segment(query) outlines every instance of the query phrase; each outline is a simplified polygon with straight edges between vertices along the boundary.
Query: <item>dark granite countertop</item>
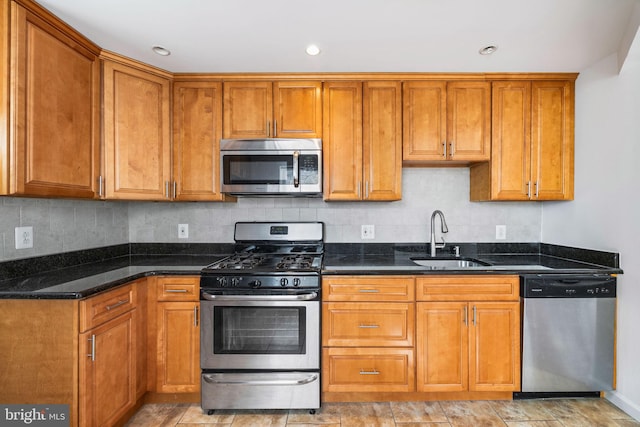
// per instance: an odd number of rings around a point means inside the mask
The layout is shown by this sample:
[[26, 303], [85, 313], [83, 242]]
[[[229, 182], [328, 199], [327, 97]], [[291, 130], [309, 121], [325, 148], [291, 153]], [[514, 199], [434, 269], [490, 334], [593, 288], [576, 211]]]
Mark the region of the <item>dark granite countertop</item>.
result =
[[[198, 275], [203, 267], [233, 252], [233, 244], [127, 244], [101, 248], [0, 263], [0, 299], [78, 299], [87, 297], [139, 278], [154, 275]], [[476, 259], [487, 264], [479, 267], [432, 269], [414, 264], [410, 258], [428, 258], [426, 245], [386, 244], [326, 244], [323, 274], [409, 274], [413, 275], [444, 274], [621, 274], [618, 253], [604, 252], [537, 243], [489, 244], [448, 244], [460, 247], [461, 256]], [[437, 256], [453, 257], [446, 252]]]

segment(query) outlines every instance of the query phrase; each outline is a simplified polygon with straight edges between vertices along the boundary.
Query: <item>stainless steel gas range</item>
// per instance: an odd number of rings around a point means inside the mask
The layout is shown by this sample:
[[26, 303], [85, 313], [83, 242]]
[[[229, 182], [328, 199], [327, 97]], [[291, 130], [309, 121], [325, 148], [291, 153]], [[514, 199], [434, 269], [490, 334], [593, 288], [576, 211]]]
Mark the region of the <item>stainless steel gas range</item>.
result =
[[238, 222], [235, 226], [236, 253], [204, 268], [201, 273], [201, 398], [202, 410], [211, 413], [217, 409], [316, 409], [320, 407], [320, 332], [321, 290], [320, 273], [324, 248], [324, 224], [319, 222]]

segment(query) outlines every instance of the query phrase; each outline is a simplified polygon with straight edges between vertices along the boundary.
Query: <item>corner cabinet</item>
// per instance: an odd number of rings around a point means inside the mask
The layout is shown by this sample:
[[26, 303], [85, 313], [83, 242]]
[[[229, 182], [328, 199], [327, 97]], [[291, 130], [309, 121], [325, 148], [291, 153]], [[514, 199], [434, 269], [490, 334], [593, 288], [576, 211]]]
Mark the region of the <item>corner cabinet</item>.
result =
[[170, 85], [170, 76], [156, 70], [140, 68], [132, 61], [122, 60], [114, 56], [103, 54], [103, 90], [104, 106], [103, 110], [104, 136], [104, 194], [107, 199], [140, 200], [170, 200], [171, 194]]
[[472, 165], [470, 175], [470, 198], [475, 201], [494, 200], [572, 200], [574, 196], [574, 80], [514, 81], [493, 81], [492, 86], [492, 156], [491, 163]]
[[489, 82], [481, 81], [413, 81], [405, 82], [403, 88], [403, 158], [406, 164], [415, 164], [437, 162], [458, 162], [465, 163], [483, 161], [488, 161], [490, 157], [491, 127], [491, 86]]
[[180, 81], [175, 82], [173, 88], [173, 165], [172, 196], [175, 201], [219, 201], [227, 199], [220, 191], [220, 166], [219, 143], [222, 136], [222, 83], [217, 81]]
[[417, 323], [416, 330], [417, 390], [424, 392], [489, 392], [520, 391], [520, 304], [518, 300], [519, 280], [518, 276], [433, 276], [416, 278]]
[[387, 201], [400, 200], [402, 195], [402, 124], [401, 83], [394, 81], [377, 81], [367, 82], [341, 81], [325, 83], [323, 99], [324, 117], [323, 143], [324, 165], [324, 198], [328, 201]]
[[97, 198], [99, 166], [100, 122], [100, 71], [98, 57], [100, 49], [45, 10], [35, 4], [28, 10], [14, 2], [2, 1], [0, 48], [3, 53], [0, 63], [0, 69], [3, 80], [0, 84], [0, 174], [0, 194], [54, 197]]
[[223, 137], [233, 139], [272, 138], [322, 138], [322, 81], [293, 81], [224, 81], [224, 120]]

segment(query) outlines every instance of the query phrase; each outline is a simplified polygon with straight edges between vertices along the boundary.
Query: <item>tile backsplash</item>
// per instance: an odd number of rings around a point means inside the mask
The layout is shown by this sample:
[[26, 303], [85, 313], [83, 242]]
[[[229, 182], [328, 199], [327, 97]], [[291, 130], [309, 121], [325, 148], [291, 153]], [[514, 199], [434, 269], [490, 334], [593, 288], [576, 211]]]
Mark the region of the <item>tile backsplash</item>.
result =
[[[506, 225], [507, 230], [505, 242], [540, 242], [543, 204], [535, 202], [469, 202], [469, 168], [404, 168], [403, 173], [403, 200], [394, 202], [326, 202], [318, 198], [241, 198], [235, 203], [222, 203], [87, 201], [0, 197], [0, 260], [16, 259], [125, 243], [198, 242], [233, 243], [233, 224], [237, 221], [322, 221], [326, 224], [327, 242], [336, 243], [356, 242], [360, 243], [425, 242], [429, 239], [431, 213], [437, 208], [444, 212], [449, 230], [444, 239], [451, 242], [495, 242], [495, 225]], [[14, 230], [17, 226], [33, 226], [35, 248], [15, 250]], [[360, 225], [374, 225], [375, 240], [360, 240]], [[189, 239], [178, 239], [178, 224], [189, 224]]]

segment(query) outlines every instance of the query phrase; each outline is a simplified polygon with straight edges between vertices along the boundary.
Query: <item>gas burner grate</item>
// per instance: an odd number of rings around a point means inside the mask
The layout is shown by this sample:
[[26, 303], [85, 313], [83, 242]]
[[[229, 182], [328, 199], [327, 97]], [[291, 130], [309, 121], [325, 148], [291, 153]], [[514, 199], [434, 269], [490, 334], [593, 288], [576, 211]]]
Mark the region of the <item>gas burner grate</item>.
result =
[[276, 270], [308, 270], [312, 268], [314, 257], [309, 255], [289, 255], [283, 257], [276, 265]]

